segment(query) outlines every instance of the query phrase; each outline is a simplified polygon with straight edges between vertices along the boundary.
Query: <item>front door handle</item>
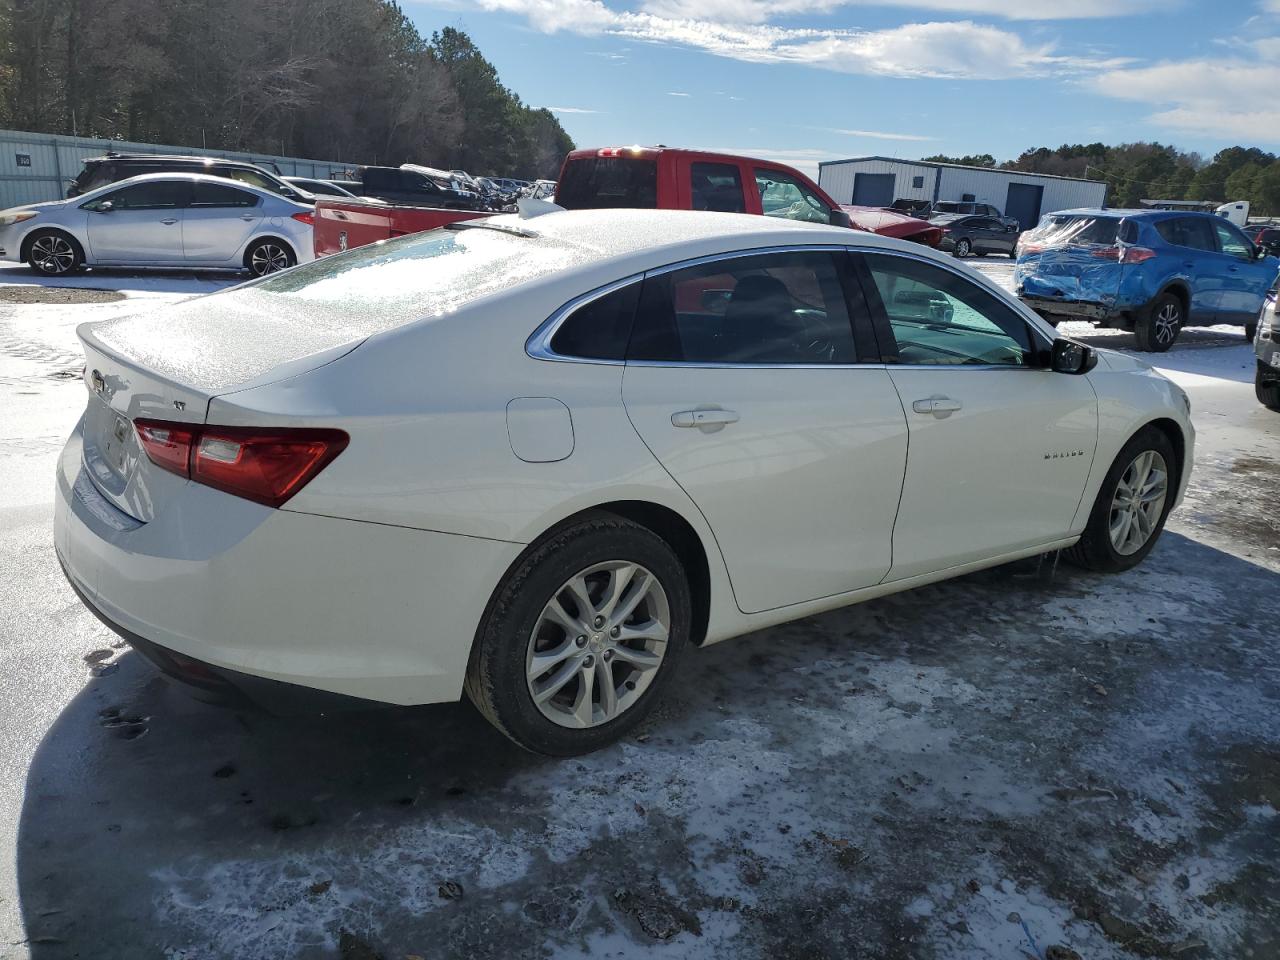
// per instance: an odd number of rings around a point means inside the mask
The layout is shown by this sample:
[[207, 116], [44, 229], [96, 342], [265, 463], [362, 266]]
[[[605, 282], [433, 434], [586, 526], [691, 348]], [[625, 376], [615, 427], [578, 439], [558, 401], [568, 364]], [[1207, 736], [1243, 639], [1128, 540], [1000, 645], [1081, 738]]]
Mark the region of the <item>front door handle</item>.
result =
[[245, 221], [252, 221], [258, 219], [256, 215], [252, 214], [241, 214], [241, 219]]
[[936, 396], [926, 399], [918, 400], [913, 402], [912, 407], [915, 412], [921, 414], [931, 414], [937, 418], [944, 419], [952, 413], [962, 409], [962, 403], [958, 400], [943, 396]]
[[698, 409], [682, 411], [672, 414], [671, 419], [673, 426], [683, 428], [700, 427], [719, 427], [738, 422], [740, 418], [737, 412], [721, 409]]
[[159, 221], [165, 225], [172, 225], [177, 223], [179, 221], [175, 218], [166, 218]]

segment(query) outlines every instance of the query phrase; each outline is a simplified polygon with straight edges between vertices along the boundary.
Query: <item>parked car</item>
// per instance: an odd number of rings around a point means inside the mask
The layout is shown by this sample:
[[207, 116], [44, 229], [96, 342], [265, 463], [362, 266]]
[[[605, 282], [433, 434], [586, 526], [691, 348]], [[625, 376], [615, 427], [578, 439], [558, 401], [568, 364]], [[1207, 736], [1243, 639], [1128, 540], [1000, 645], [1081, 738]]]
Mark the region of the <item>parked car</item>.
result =
[[327, 180], [290, 176], [281, 178], [287, 182], [317, 197], [326, 196], [353, 197], [357, 195], [338, 183]]
[[849, 216], [852, 225], [858, 229], [937, 247], [944, 233], [940, 227], [925, 220], [888, 208], [841, 204], [840, 208]]
[[1012, 227], [1020, 231], [1022, 225], [1014, 218], [1005, 216], [998, 207], [985, 202], [963, 201], [936, 201], [931, 204], [928, 219], [933, 220], [956, 215], [973, 215], [996, 218], [1007, 227]]
[[1191, 324], [1239, 324], [1251, 338], [1267, 291], [1275, 284], [1280, 262], [1252, 243], [1234, 224], [1214, 214], [1184, 211], [1080, 209], [1049, 214], [1035, 229], [1022, 235], [1014, 280], [1019, 296], [1041, 314], [1055, 322], [1062, 318], [1084, 319], [1133, 331], [1140, 350], [1160, 352], [1170, 348], [1182, 327]]
[[148, 315], [83, 325], [88, 404], [59, 461], [53, 541], [67, 577], [89, 607], [165, 672], [213, 692], [236, 687], [276, 704], [299, 686], [369, 701], [412, 704], [471, 698], [494, 725], [525, 748], [555, 755], [583, 753], [625, 736], [657, 703], [687, 648], [1058, 548], [1094, 570], [1123, 571], [1145, 558], [1186, 486], [1195, 441], [1184, 392], [1133, 357], [1056, 338], [1053, 330], [989, 280], [920, 245], [787, 219], [673, 211], [591, 210], [477, 220], [353, 251]]
[[67, 198], [83, 195], [108, 184], [150, 173], [199, 173], [232, 179], [276, 193], [291, 200], [306, 203], [314, 203], [314, 194], [290, 183], [276, 173], [249, 162], [197, 156], [164, 156], [141, 154], [109, 154], [103, 157], [85, 158], [83, 170], [72, 182], [67, 192]]
[[388, 167], [368, 166], [359, 169], [360, 195], [384, 200], [389, 203], [407, 206], [424, 206], [454, 209], [476, 210], [481, 208], [480, 198], [476, 192], [464, 189], [450, 178], [452, 174], [407, 164], [401, 167]]
[[31, 204], [0, 212], [0, 259], [26, 262], [34, 271], [48, 275], [62, 275], [86, 266], [245, 269], [257, 277], [312, 259], [313, 208], [250, 184], [202, 174], [163, 173], [144, 175], [102, 187], [70, 199]]
[[527, 185], [522, 192], [524, 196], [533, 199], [554, 200], [557, 183], [553, 180], [549, 180], [541, 179]]
[[1280, 226], [1273, 224], [1264, 224], [1247, 228], [1245, 232], [1251, 241], [1256, 246], [1265, 248], [1271, 256], [1280, 256]]
[[1255, 331], [1254, 346], [1256, 357], [1255, 390], [1259, 402], [1270, 409], [1280, 412], [1280, 323], [1277, 319], [1277, 297], [1273, 292], [1267, 299]]
[[1015, 259], [1017, 245], [1020, 235], [1016, 226], [1011, 226], [992, 216], [954, 214], [932, 218], [930, 222], [941, 230], [939, 249], [945, 250], [960, 258], [972, 255], [982, 257], [992, 253], [1003, 254]]

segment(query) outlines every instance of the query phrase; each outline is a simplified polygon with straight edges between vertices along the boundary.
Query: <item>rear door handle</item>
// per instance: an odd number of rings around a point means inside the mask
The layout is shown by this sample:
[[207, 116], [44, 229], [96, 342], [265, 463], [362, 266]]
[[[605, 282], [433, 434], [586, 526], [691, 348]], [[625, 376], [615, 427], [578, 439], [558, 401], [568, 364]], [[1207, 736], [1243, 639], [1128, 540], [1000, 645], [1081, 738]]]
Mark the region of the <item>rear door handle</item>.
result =
[[931, 414], [940, 419], [946, 418], [952, 413], [962, 409], [962, 403], [955, 399], [943, 396], [936, 396], [931, 398], [914, 401], [912, 407], [915, 412], [921, 414]]
[[179, 221], [175, 218], [166, 218], [159, 221], [165, 225], [172, 225], [177, 223]]
[[247, 221], [252, 221], [258, 219], [257, 215], [251, 214], [242, 214], [240, 219]]
[[738, 413], [734, 411], [721, 409], [700, 409], [682, 411], [672, 414], [671, 419], [673, 426], [682, 428], [703, 427], [719, 427], [738, 422], [740, 418]]

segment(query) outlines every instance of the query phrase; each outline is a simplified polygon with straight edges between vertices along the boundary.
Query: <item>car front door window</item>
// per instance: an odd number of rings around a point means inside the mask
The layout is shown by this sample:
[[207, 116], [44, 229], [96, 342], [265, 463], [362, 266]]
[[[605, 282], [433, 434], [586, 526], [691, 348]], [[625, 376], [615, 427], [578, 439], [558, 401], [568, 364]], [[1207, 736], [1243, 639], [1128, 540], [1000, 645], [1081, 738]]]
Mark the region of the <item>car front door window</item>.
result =
[[790, 174], [772, 169], [755, 168], [755, 177], [764, 215], [808, 222], [831, 223], [831, 208], [803, 183]]
[[956, 273], [912, 258], [868, 253], [865, 258], [901, 363], [916, 365], [995, 365], [1017, 367], [1032, 363], [1032, 342], [1026, 321], [988, 292]]
[[1216, 233], [1220, 249], [1223, 253], [1245, 261], [1253, 259], [1252, 248], [1247, 239], [1230, 224], [1222, 220], [1215, 220], [1212, 225]]

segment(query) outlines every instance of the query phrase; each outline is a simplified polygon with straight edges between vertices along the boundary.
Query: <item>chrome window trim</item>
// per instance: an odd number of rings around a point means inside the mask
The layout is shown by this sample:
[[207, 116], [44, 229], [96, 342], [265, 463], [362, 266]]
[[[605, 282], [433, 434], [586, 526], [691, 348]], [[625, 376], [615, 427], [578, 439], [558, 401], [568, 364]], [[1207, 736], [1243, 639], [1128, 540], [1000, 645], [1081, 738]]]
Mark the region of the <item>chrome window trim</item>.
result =
[[[963, 280], [974, 283], [973, 277], [943, 260], [891, 248], [853, 244], [817, 244], [793, 244], [743, 249], [687, 259], [627, 276], [584, 293], [562, 305], [537, 327], [526, 342], [526, 354], [533, 359], [554, 362], [616, 366], [701, 368], [712, 369], [858, 369], [862, 368], [893, 369], [1035, 370], [1046, 369], [1030, 365], [978, 364], [913, 364], [876, 362], [843, 364], [789, 364], [686, 361], [618, 360], [578, 357], [555, 353], [549, 345], [560, 326], [577, 310], [634, 282], [705, 264], [759, 255], [805, 252], [876, 254], [907, 258], [943, 269]], [[1011, 306], [1034, 333], [1044, 337], [1044, 332], [1023, 313]], [[1008, 292], [996, 287], [1001, 295]], [[1051, 340], [1043, 345], [1051, 347]]]

